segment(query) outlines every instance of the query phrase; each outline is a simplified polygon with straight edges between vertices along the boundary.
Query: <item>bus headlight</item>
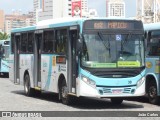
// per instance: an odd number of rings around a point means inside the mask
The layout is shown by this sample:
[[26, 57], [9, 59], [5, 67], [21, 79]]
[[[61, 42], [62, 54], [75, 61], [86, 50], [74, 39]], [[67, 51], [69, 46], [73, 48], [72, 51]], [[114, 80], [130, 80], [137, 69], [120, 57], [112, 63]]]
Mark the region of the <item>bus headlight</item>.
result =
[[91, 87], [96, 88], [96, 84], [95, 81], [91, 80], [88, 78], [84, 76], [81, 76], [81, 79], [86, 83], [91, 86]]
[[142, 85], [145, 80], [145, 77], [142, 77], [137, 83], [137, 88]]

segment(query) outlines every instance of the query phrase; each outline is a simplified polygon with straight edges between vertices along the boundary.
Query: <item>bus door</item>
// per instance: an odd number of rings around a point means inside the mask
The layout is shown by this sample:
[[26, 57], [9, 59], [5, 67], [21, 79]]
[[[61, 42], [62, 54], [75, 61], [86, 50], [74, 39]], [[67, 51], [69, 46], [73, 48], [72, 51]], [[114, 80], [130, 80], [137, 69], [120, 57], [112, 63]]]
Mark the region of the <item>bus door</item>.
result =
[[34, 48], [34, 69], [33, 73], [34, 83], [34, 87], [39, 87], [40, 89], [41, 85], [41, 44], [43, 36], [43, 31], [42, 30], [39, 30], [35, 31]]
[[76, 58], [76, 44], [78, 37], [78, 26], [72, 26], [71, 28], [70, 26], [69, 33], [70, 40], [69, 38], [69, 42], [68, 46], [69, 44], [68, 50], [69, 54], [68, 52], [68, 59], [69, 63], [68, 61], [69, 67], [68, 74], [71, 78], [67, 80], [70, 80], [68, 84], [69, 84], [69, 92], [74, 93], [76, 93], [76, 80], [78, 73], [78, 60]]
[[14, 46], [15, 51], [14, 49], [15, 53], [14, 54], [14, 83], [16, 84], [20, 84], [20, 63], [19, 65], [20, 61], [20, 56], [19, 58], [20, 50], [20, 42], [21, 36], [20, 38], [20, 33], [16, 33], [14, 43], [15, 48]]

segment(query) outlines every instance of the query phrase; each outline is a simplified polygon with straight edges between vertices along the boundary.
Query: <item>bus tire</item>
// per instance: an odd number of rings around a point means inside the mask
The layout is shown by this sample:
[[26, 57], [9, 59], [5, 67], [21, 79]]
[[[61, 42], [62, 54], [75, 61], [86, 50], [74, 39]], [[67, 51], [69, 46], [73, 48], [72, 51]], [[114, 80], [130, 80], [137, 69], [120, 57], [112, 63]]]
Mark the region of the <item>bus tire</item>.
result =
[[25, 74], [24, 81], [24, 91], [27, 97], [28, 96], [33, 96], [35, 93], [35, 91], [32, 87], [31, 89], [30, 82], [30, 76], [27, 74]]
[[72, 101], [71, 98], [70, 94], [69, 96], [68, 93], [67, 86], [65, 80], [62, 80], [62, 84], [60, 86], [60, 91], [59, 92], [62, 103], [66, 105], [70, 105]]
[[149, 102], [152, 104], [155, 104], [156, 105], [160, 103], [160, 98], [157, 94], [157, 87], [156, 82], [152, 81], [154, 82], [150, 82], [147, 87], [148, 89], [147, 90]]
[[113, 104], [118, 105], [122, 104], [123, 100], [122, 98], [111, 98], [112, 105]]

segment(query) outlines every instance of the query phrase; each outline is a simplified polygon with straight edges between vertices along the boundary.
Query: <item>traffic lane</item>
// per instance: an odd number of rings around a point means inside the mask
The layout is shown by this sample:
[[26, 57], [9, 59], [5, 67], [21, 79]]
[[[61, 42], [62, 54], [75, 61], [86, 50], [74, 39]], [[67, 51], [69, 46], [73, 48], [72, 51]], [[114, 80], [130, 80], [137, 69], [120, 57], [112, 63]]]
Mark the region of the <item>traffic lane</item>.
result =
[[[144, 106], [143, 105], [139, 105], [135, 103], [126, 101], [122, 101], [124, 102], [120, 105], [115, 105], [111, 103], [110, 99], [103, 99], [95, 98], [83, 97], [79, 97], [78, 99], [77, 97], [73, 104], [69, 105], [68, 108], [69, 106], [76, 109], [73, 110], [112, 110], [117, 109], [115, 110], [120, 109], [129, 109], [144, 108]], [[63, 105], [58, 99], [58, 94], [53, 93], [49, 92], [42, 92], [42, 94], [37, 96], [31, 97], [29, 97], [29, 98], [37, 100], [42, 100], [48, 102], [46, 101], [50, 102], [53, 102], [58, 104], [62, 104]], [[26, 97], [23, 90], [19, 90], [15, 91], [11, 91], [11, 93], [15, 94], [20, 95], [25, 98]], [[66, 106], [65, 104], [64, 106]]]
[[[127, 100], [123, 101], [122, 105], [115, 105], [111, 104], [110, 99], [106, 99], [88, 98], [78, 98], [76, 102], [72, 105], [70, 106], [63, 105], [60, 101], [59, 103], [58, 97], [56, 94], [45, 92], [44, 94], [43, 92], [41, 96], [31, 97], [29, 97], [25, 96], [24, 91], [23, 92], [24, 87], [19, 85], [15, 85], [10, 81], [8, 79], [0, 78], [0, 85], [1, 91], [0, 96], [1, 98], [0, 109], [11, 110], [41, 110], [41, 108], [45, 111], [49, 110], [50, 111], [54, 110], [58, 111], [63, 110], [87, 110], [112, 110], [134, 110], [146, 110], [144, 111], [151, 110], [159, 110], [160, 107], [158, 106], [152, 105], [148, 103], [144, 103], [136, 101], [129, 101]], [[3, 102], [3, 106], [2, 104]]]
[[[155, 111], [160, 110], [159, 108], [160, 108], [159, 106], [152, 105], [148, 103], [146, 103], [135, 101], [125, 101], [119, 106], [112, 105], [109, 99], [105, 99], [85, 98], [80, 98], [74, 105], [68, 106], [64, 105], [60, 102], [59, 101], [57, 95], [50, 93], [42, 93], [42, 95], [37, 97], [26, 97], [23, 91], [23, 86], [15, 85], [7, 79], [1, 78], [0, 79], [0, 86], [1, 90], [0, 95], [0, 111], [49, 111], [81, 111], [85, 110], [94, 111], [121, 111]], [[118, 120], [121, 118], [119, 117], [86, 117], [88, 118], [82, 117], [73, 117], [75, 118], [69, 117], [65, 117], [66, 120], [72, 120], [70, 119], [79, 120], [91, 120], [89, 119], [96, 120], [109, 120], [111, 119]], [[154, 119], [152, 120], [157, 120], [160, 118], [142, 117], [120, 117], [125, 120], [131, 119], [130, 120], [147, 120]], [[28, 118], [31, 119], [37, 120], [46, 119], [56, 119], [54, 118], [50, 118], [46, 117], [48, 118]], [[64, 120], [64, 117], [58, 117], [57, 120]], [[23, 118], [12, 118], [12, 120], [20, 120]]]

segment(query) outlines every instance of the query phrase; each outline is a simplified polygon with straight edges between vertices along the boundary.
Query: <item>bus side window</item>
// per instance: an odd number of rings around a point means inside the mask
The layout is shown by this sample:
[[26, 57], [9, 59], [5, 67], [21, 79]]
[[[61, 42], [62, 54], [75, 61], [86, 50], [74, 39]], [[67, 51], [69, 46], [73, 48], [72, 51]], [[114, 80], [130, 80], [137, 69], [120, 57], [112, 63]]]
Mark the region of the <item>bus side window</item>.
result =
[[151, 49], [150, 42], [151, 36], [151, 32], [149, 31], [146, 35], [146, 40], [145, 38], [146, 46], [146, 53], [147, 55], [151, 55]]
[[11, 53], [14, 53], [14, 34], [12, 32], [11, 37]]
[[145, 44], [145, 48], [147, 48], [147, 31], [145, 31], [144, 38], [145, 42], [144, 40]]
[[26, 53], [27, 51], [27, 46], [28, 42], [27, 33], [22, 33], [21, 38], [21, 45], [20, 49], [22, 53]]
[[34, 37], [34, 33], [32, 32], [33, 33], [28, 33], [28, 51], [29, 53], [33, 53], [33, 43]]
[[54, 51], [54, 31], [52, 30], [46, 30], [48, 31], [44, 31], [44, 35], [43, 44], [43, 52], [46, 53], [53, 53]]
[[148, 55], [151, 56], [159, 56], [160, 54], [160, 42], [159, 33], [156, 32], [158, 31], [150, 31], [148, 34], [147, 50]]
[[57, 30], [56, 33], [56, 46], [55, 44], [56, 48], [56, 52], [60, 53], [64, 53], [66, 51], [66, 47], [67, 35], [67, 30], [65, 29], [60, 29], [62, 30]]

